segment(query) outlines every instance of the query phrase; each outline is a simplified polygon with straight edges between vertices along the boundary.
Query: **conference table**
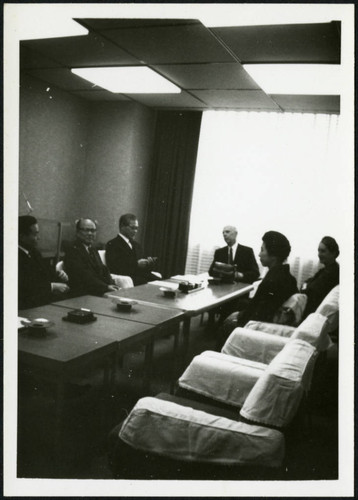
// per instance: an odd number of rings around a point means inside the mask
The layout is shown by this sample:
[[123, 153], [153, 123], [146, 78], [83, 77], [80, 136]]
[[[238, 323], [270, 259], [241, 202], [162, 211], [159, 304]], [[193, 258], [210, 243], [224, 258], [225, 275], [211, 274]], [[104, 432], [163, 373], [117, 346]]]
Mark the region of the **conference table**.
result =
[[[137, 313], [141, 321], [132, 320], [123, 318], [121, 313], [112, 310], [110, 300], [89, 296], [77, 298], [82, 307], [92, 305], [97, 319], [91, 323], [79, 324], [62, 320], [69, 310], [65, 305], [53, 304], [20, 311], [18, 316], [31, 320], [38, 318], [45, 318], [53, 323], [44, 336], [39, 337], [31, 334], [27, 328], [20, 328], [18, 334], [18, 355], [19, 365], [26, 365], [39, 376], [53, 383], [56, 387], [55, 400], [55, 424], [54, 429], [56, 449], [60, 449], [65, 401], [66, 385], [76, 376], [84, 373], [100, 364], [104, 369], [103, 385], [107, 393], [113, 384], [113, 375], [117, 365], [119, 353], [123, 353], [137, 343], [142, 341], [146, 346], [146, 358], [143, 378], [145, 391], [149, 390], [152, 363], [153, 341], [156, 336], [164, 331], [162, 325], [171, 326], [179, 323], [182, 313], [177, 311], [171, 311], [165, 310], [152, 312], [150, 307], [143, 307]], [[108, 308], [109, 314], [100, 314], [99, 310], [105, 312]], [[172, 382], [176, 373], [173, 369]], [[177, 340], [174, 344], [177, 349]], [[68, 307], [74, 308], [75, 304]], [[175, 348], [173, 355], [176, 356]]]
[[[174, 335], [173, 351], [172, 355], [173, 357], [171, 383], [171, 390], [175, 380], [178, 358], [178, 346], [179, 324], [185, 314], [180, 310], [154, 307], [150, 304], [134, 304], [129, 311], [118, 309], [116, 304], [113, 303], [110, 298], [106, 298], [88, 295], [83, 296], [72, 298], [53, 303], [54, 306], [69, 310], [83, 308], [89, 309], [95, 314], [117, 319], [117, 329], [106, 333], [117, 342], [117, 360], [127, 351], [128, 347], [132, 347], [134, 343], [143, 343], [145, 346], [145, 357], [143, 381], [143, 388], [144, 392], [149, 392], [152, 372], [153, 358], [153, 353], [155, 340], [170, 333]], [[123, 335], [128, 327], [128, 323], [132, 323], [134, 330], [138, 330], [137, 334], [123, 339]], [[145, 325], [146, 330], [140, 332], [141, 325]], [[121, 332], [124, 324], [124, 332]]]
[[[109, 297], [98, 297], [89, 295], [68, 299], [48, 305], [20, 311], [19, 316], [26, 319], [46, 318], [53, 323], [44, 337], [34, 337], [27, 329], [20, 328], [18, 336], [18, 355], [19, 363], [41, 372], [44, 377], [51, 380], [56, 385], [55, 408], [55, 445], [60, 448], [66, 384], [72, 380], [74, 376], [100, 364], [104, 367], [103, 385], [109, 391], [115, 377], [115, 372], [120, 357], [134, 345], [141, 343], [145, 344], [144, 390], [148, 392], [152, 370], [154, 341], [158, 338], [170, 334], [174, 334], [171, 388], [178, 368], [179, 322], [183, 323], [183, 351], [182, 358], [184, 362], [188, 351], [191, 318], [248, 293], [254, 286], [240, 283], [212, 285], [190, 294], [177, 291], [174, 298], [163, 296], [160, 282], [143, 285], [110, 293], [114, 296], [135, 300], [137, 303], [128, 311], [119, 310]], [[84, 324], [63, 321], [68, 311], [80, 308], [90, 309], [95, 315], [96, 321]]]
[[115, 320], [111, 318], [98, 318], [95, 322], [84, 325], [69, 323], [62, 320], [64, 315], [59, 308], [50, 305], [19, 311], [19, 317], [32, 320], [41, 317], [49, 320], [54, 323], [47, 331], [45, 336], [39, 337], [31, 335], [27, 328], [20, 328], [18, 332], [18, 355], [19, 365], [25, 365], [43, 378], [54, 383], [56, 388], [55, 401], [55, 446], [60, 447], [66, 384], [71, 381], [73, 377], [84, 372], [89, 367], [97, 366], [99, 363], [104, 366], [104, 385], [108, 386], [111, 367], [116, 348], [116, 341], [106, 335], [106, 331], [115, 327]]
[[[177, 290], [174, 297], [165, 296], [161, 289], [165, 286], [165, 282], [156, 282], [158, 281], [126, 289], [122, 289], [110, 294], [114, 296], [136, 300], [139, 304], [146, 305], [151, 305], [157, 308], [163, 308], [182, 311], [184, 313], [183, 324], [183, 358], [185, 362], [188, 351], [191, 321], [193, 317], [216, 308], [228, 302], [248, 294], [254, 288], [252, 284], [238, 283], [228, 283], [212, 284], [191, 293], [185, 293]], [[170, 284], [175, 285], [171, 280], [167, 280]]]

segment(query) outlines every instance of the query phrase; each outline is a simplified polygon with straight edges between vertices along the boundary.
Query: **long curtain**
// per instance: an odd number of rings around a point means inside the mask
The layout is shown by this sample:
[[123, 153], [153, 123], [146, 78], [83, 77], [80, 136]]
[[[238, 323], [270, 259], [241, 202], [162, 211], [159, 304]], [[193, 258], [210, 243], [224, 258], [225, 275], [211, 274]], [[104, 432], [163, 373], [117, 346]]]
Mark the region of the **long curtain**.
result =
[[339, 242], [342, 237], [343, 198], [339, 185], [340, 160], [339, 115], [288, 113], [207, 111], [203, 114], [195, 179], [186, 272], [195, 273], [207, 271], [213, 256], [214, 249], [223, 246], [222, 229], [224, 225], [235, 225], [238, 229], [238, 241], [253, 248], [257, 256], [260, 249], [262, 235], [268, 230], [276, 230], [285, 234], [290, 241], [292, 249], [289, 262], [300, 284], [318, 268], [317, 249], [320, 239], [326, 235], [334, 236]]
[[189, 227], [195, 171], [202, 112], [185, 112], [163, 111], [158, 113], [155, 135], [155, 142], [147, 222], [146, 227], [146, 247], [151, 254], [158, 257], [158, 267], [164, 277], [184, 273], [188, 242]]

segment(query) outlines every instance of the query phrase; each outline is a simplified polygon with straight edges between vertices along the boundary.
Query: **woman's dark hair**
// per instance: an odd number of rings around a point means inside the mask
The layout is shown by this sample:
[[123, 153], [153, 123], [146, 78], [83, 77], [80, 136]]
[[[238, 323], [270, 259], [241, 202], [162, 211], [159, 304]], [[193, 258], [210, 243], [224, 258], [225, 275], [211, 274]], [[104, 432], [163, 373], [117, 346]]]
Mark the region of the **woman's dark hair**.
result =
[[324, 236], [321, 241], [331, 253], [335, 254], [335, 258], [337, 258], [339, 256], [340, 250], [339, 252], [339, 247], [336, 241], [333, 237], [328, 236]]
[[267, 231], [262, 238], [262, 239], [265, 244], [266, 249], [269, 255], [276, 257], [282, 262], [289, 256], [291, 249], [290, 243], [286, 237], [282, 234], [278, 232], [274, 231]]
[[28, 215], [22, 215], [24, 216], [19, 216], [18, 221], [18, 231], [19, 237], [22, 233], [23, 235], [27, 235], [30, 233], [30, 229], [33, 225], [37, 224], [37, 220], [35, 217]]

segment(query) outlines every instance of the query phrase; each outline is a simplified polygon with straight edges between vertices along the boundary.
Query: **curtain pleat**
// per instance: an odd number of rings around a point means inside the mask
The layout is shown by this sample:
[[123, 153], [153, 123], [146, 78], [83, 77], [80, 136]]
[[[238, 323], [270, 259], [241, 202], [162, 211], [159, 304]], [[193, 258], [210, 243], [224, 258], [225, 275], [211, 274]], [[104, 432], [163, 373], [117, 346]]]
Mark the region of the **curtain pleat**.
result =
[[149, 254], [158, 257], [158, 267], [164, 277], [184, 273], [188, 241], [191, 207], [198, 145], [202, 112], [185, 112], [163, 111], [158, 112], [150, 187], [150, 195], [147, 218], [145, 238], [145, 246]]

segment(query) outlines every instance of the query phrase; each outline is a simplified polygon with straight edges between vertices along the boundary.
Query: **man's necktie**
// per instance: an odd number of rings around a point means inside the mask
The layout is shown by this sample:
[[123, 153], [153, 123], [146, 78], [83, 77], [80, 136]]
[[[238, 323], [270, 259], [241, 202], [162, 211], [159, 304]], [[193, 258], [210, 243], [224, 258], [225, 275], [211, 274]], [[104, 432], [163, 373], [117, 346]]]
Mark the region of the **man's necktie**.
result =
[[93, 247], [91, 246], [89, 246], [88, 249], [89, 256], [92, 264], [97, 268], [98, 267], [98, 263], [96, 257], [95, 251]]
[[232, 247], [229, 247], [229, 264], [231, 264], [232, 266], [233, 262], [233, 252]]

